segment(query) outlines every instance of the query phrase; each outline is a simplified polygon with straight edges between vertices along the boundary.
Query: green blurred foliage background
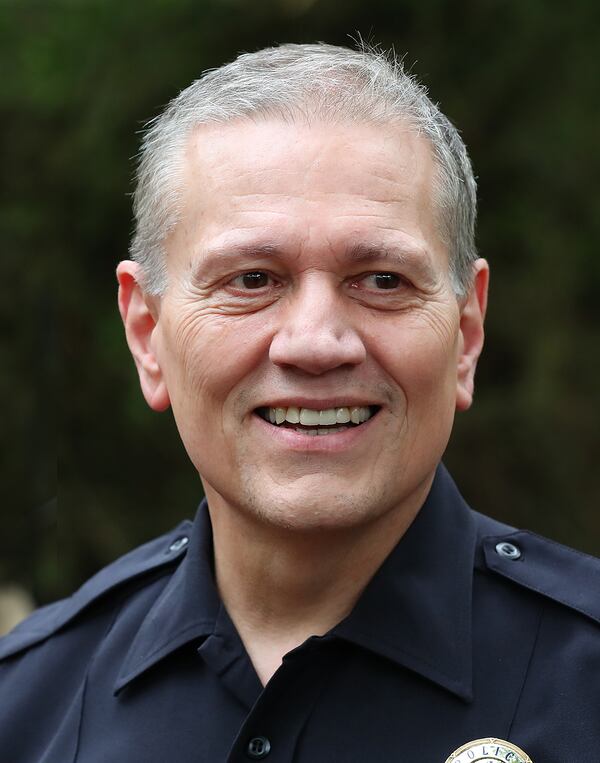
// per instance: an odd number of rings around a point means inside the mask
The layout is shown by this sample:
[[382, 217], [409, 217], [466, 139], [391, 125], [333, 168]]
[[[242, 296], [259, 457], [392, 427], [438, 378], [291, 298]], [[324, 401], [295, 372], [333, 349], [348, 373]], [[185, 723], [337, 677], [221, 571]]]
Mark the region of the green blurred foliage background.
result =
[[204, 69], [220, 65], [239, 53], [279, 42], [320, 40], [348, 45], [352, 34], [395, 48], [464, 133], [480, 183], [479, 247], [493, 269], [486, 349], [481, 362], [475, 408], [459, 417], [446, 460], [468, 500], [479, 510], [596, 554], [600, 551], [600, 494], [596, 472], [600, 448], [600, 284], [599, 231], [600, 7], [595, 1], [507, 0], [198, 0], [0, 0], [0, 132], [2, 149], [0, 323], [0, 400], [2, 421], [0, 578], [23, 583], [41, 603], [68, 593], [104, 563], [193, 513], [201, 494], [200, 482], [188, 463], [170, 414], [152, 414], [143, 403], [116, 310], [115, 264], [126, 255], [131, 224], [132, 162], [142, 124]]

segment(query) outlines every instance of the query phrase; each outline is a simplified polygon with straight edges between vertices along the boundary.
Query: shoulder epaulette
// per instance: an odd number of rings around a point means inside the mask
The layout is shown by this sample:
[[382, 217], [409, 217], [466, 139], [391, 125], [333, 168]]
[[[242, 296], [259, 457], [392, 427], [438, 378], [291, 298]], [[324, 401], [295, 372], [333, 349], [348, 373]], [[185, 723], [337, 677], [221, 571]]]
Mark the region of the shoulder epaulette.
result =
[[92, 603], [109, 592], [152, 571], [171, 565], [182, 557], [186, 552], [192, 525], [192, 521], [186, 520], [170, 532], [151, 541], [135, 549], [111, 563], [87, 581], [70, 597], [38, 609], [11, 632], [0, 640], [0, 660], [17, 653], [47, 638], [71, 621]]
[[486, 568], [526, 588], [574, 610], [600, 624], [600, 559], [568, 547], [528, 531], [517, 530], [478, 514], [481, 541]]

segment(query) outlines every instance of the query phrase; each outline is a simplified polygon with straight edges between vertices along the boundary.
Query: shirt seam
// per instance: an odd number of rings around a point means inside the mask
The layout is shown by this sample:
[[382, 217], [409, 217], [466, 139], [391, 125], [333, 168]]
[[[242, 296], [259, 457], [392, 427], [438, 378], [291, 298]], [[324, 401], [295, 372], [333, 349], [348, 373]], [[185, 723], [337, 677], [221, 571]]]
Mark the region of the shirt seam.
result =
[[81, 731], [82, 727], [84, 706], [86, 701], [86, 697], [88, 688], [88, 684], [89, 668], [84, 678], [82, 691], [81, 706], [79, 717], [79, 721], [77, 727], [77, 731], [74, 755], [71, 763], [76, 763], [79, 756], [81, 740]]
[[114, 613], [109, 625], [106, 629], [102, 638], [88, 663], [83, 682], [82, 693], [79, 717], [74, 755], [71, 763], [77, 763], [80, 751], [83, 717], [87, 694], [89, 675], [90, 671], [95, 660], [102, 645], [114, 627], [117, 620], [126, 603], [126, 596], [121, 601], [119, 606], [115, 607]]
[[571, 548], [552, 539], [541, 536], [529, 530], [524, 530], [520, 531], [517, 531], [534, 538], [543, 540], [545, 544], [551, 545], [563, 551], [565, 551], [572, 555], [578, 556], [585, 560], [590, 560], [597, 564], [597, 558], [592, 555], [575, 548]]
[[539, 594], [568, 608], [578, 612], [591, 619], [596, 623], [600, 622], [598, 615], [593, 613], [589, 610], [566, 599], [554, 593], [550, 593], [542, 587], [535, 585], [516, 576], [512, 575], [503, 568], [494, 569], [492, 566], [491, 569], [515, 583]]
[[541, 630], [542, 623], [546, 609], [546, 605], [542, 605], [540, 609], [536, 631], [523, 679], [515, 705], [515, 707], [509, 727], [508, 732], [508, 739], [511, 739], [513, 728], [518, 714], [525, 688], [528, 679]]

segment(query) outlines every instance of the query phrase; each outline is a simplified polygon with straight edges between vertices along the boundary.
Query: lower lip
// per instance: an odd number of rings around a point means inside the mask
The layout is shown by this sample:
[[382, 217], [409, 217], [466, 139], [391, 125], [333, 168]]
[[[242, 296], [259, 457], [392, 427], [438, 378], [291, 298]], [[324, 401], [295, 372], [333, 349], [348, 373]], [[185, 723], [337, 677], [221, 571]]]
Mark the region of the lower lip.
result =
[[308, 435], [294, 429], [270, 424], [257, 414], [253, 414], [253, 421], [269, 436], [270, 440], [293, 451], [316, 453], [335, 453], [347, 450], [359, 442], [364, 436], [368, 434], [380, 412], [380, 410], [362, 424], [329, 435]]

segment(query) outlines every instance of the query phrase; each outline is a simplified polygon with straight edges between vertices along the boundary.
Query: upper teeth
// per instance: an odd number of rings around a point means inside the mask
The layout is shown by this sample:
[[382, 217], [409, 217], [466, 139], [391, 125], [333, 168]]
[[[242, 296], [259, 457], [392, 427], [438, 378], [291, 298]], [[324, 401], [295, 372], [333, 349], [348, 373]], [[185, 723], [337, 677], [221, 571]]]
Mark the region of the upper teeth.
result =
[[372, 414], [370, 408], [365, 406], [342, 407], [319, 410], [290, 406], [286, 408], [280, 407], [268, 407], [268, 418], [271, 423], [279, 425], [285, 422], [310, 426], [324, 425], [329, 426], [350, 423], [359, 424], [368, 420]]

